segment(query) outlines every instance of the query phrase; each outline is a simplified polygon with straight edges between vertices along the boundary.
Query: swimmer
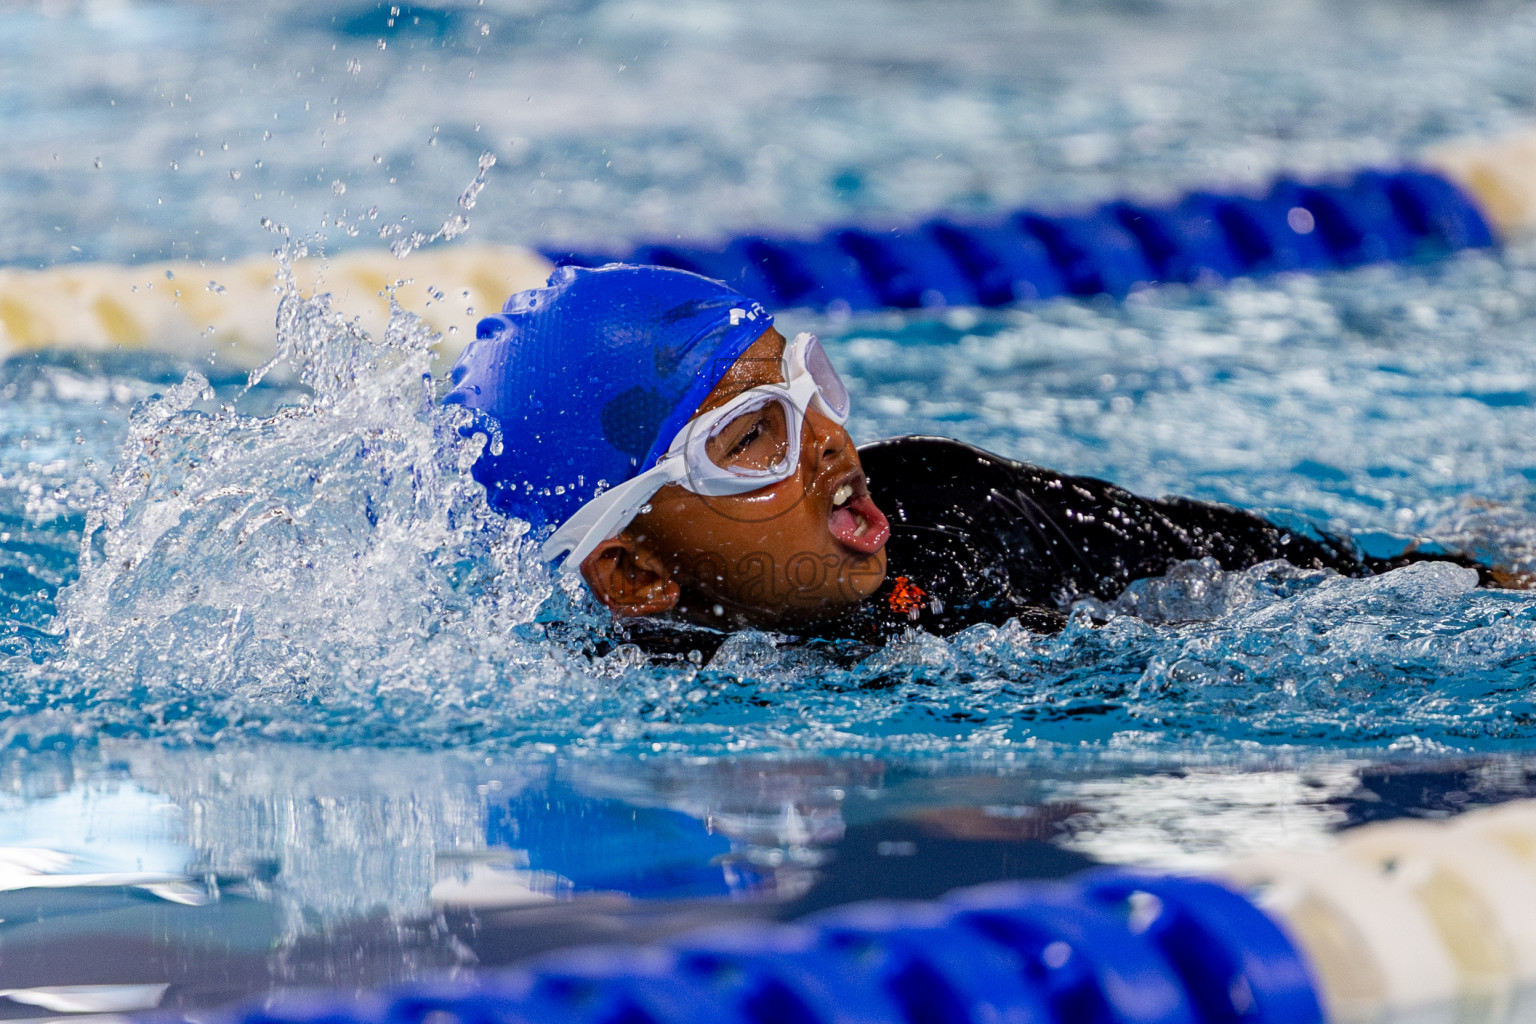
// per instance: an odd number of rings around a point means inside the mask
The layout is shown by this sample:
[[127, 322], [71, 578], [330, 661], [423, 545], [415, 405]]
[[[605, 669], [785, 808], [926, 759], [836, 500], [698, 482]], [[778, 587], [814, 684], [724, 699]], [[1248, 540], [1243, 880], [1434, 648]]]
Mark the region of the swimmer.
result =
[[543, 557], [579, 573], [596, 598], [621, 619], [679, 621], [722, 631], [754, 626], [812, 637], [876, 642], [911, 625], [939, 634], [1014, 619], [1037, 631], [1059, 630], [1074, 599], [1113, 599], [1133, 580], [1162, 575], [1178, 561], [1210, 558], [1229, 571], [1276, 559], [1360, 577], [1432, 557], [1478, 568], [1485, 586], [1510, 582], [1468, 559], [1409, 551], [1393, 559], [1364, 558], [1347, 540], [1322, 533], [1304, 535], [1237, 508], [1177, 498], [1145, 499], [1109, 483], [1014, 462], [952, 439], [906, 436], [856, 448], [844, 426], [851, 412], [848, 392], [814, 335], [784, 336], [762, 305], [719, 282], [676, 269], [616, 264], [594, 269], [559, 267], [544, 288], [514, 294], [501, 314], [485, 318], [452, 371], [448, 401], [478, 411], [483, 429], [496, 438], [473, 467], [494, 509], [528, 521], [543, 541]]

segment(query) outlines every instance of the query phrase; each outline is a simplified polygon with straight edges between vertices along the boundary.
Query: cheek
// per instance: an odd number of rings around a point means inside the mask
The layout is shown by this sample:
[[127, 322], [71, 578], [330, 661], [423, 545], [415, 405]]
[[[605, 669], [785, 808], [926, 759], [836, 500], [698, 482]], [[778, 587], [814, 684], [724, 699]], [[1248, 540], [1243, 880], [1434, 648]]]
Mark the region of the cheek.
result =
[[788, 528], [797, 528], [820, 517], [807, 499], [804, 485], [797, 477], [791, 479], [744, 495], [699, 499], [710, 514], [720, 519], [740, 526], [745, 534], [768, 537]]
[[840, 573], [829, 563], [840, 551], [815, 503], [806, 500], [803, 482], [794, 478], [746, 495], [709, 498], [686, 492], [656, 498], [652, 511], [636, 521], [656, 552], [697, 582], [734, 591], [743, 576], [759, 587], [772, 578], [774, 590], [783, 589], [785, 576], [810, 577], [805, 564], [814, 559], [823, 575]]
[[817, 515], [802, 502], [774, 510], [774, 514], [738, 523], [731, 539], [734, 546], [742, 552], [748, 549], [770, 553], [781, 563], [801, 552], [825, 553], [834, 549], [836, 545], [823, 517]]

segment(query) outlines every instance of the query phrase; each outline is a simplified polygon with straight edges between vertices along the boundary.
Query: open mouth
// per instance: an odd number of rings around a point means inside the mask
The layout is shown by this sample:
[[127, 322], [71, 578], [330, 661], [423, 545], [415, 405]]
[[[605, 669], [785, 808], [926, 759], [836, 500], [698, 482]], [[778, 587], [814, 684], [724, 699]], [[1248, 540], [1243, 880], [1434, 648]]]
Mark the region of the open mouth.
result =
[[857, 475], [841, 484], [833, 494], [832, 511], [829, 520], [829, 531], [844, 545], [863, 554], [874, 554], [889, 540], [890, 530], [888, 521], [867, 492], [862, 475]]

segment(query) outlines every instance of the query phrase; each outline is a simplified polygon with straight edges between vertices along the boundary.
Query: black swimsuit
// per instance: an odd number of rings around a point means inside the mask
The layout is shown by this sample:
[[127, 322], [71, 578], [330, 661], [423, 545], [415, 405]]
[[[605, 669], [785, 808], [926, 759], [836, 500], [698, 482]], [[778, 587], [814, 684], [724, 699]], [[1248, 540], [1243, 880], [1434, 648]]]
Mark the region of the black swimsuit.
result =
[[1132, 580], [1160, 575], [1177, 561], [1210, 557], [1230, 571], [1281, 557], [1300, 567], [1330, 568], [1351, 576], [1370, 572], [1363, 559], [1345, 541], [1325, 535], [1307, 537], [1282, 529], [1255, 514], [1227, 506], [1176, 499], [1148, 500], [1099, 479], [1071, 476], [1005, 459], [959, 442], [940, 438], [908, 437], [873, 443], [859, 451], [873, 498], [891, 522], [887, 577], [880, 590], [851, 617], [883, 631], [896, 624], [917, 625], [933, 633], [950, 633], [979, 622], [1001, 623], [1012, 617], [1037, 630], [1060, 628], [1070, 602], [1080, 597], [1115, 598]]
[[[978, 623], [1001, 624], [1011, 619], [1042, 633], [1062, 628], [1071, 602], [1083, 597], [1114, 599], [1134, 580], [1161, 575], [1179, 561], [1209, 557], [1229, 571], [1279, 558], [1303, 568], [1331, 569], [1348, 576], [1364, 576], [1424, 559], [1448, 560], [1487, 571], [1475, 562], [1452, 555], [1408, 552], [1392, 560], [1363, 557], [1348, 540], [1323, 533], [1290, 531], [1250, 512], [1223, 505], [1176, 498], [1146, 499], [1097, 478], [1070, 476], [1003, 458], [957, 441], [933, 437], [903, 437], [867, 445], [858, 451], [873, 499], [890, 520], [886, 579], [877, 592], [849, 613], [818, 623], [806, 638], [876, 643], [912, 625], [942, 636]], [[632, 637], [650, 648], [660, 637], [637, 622]], [[703, 636], [672, 639], [698, 648]]]

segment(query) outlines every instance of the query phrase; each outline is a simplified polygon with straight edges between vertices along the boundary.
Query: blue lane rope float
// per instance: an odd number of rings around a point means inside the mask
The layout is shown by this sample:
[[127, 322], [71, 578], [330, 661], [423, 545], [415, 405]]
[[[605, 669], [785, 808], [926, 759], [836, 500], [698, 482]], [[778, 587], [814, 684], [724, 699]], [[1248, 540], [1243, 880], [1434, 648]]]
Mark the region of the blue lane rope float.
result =
[[648, 244], [610, 254], [544, 250], [553, 262], [593, 266], [617, 260], [673, 266], [724, 280], [776, 308], [806, 306], [861, 311], [888, 307], [993, 306], [1063, 295], [1126, 295], [1137, 287], [1165, 282], [1213, 282], [1285, 271], [1324, 271], [1383, 261], [1412, 261], [1495, 244], [1495, 235], [1472, 198], [1449, 179], [1423, 168], [1367, 170], [1335, 182], [1305, 183], [1283, 178], [1260, 197], [1196, 192], [1170, 204], [1150, 205], [1118, 200], [1083, 213], [1056, 216], [1025, 210], [976, 224], [939, 217], [881, 232], [858, 226], [837, 226], [812, 239], [748, 234], [719, 245]]
[[1099, 870], [1067, 882], [1001, 883], [959, 891], [937, 902], [880, 902], [846, 906], [791, 924], [721, 928], [684, 935], [660, 946], [574, 948], [541, 957], [524, 968], [460, 982], [418, 985], [357, 1000], [331, 996], [292, 997], [233, 1016], [235, 1024], [892, 1024], [1320, 1024], [1322, 1013], [1304, 956], [1271, 919], [1239, 893], [1211, 880]]

